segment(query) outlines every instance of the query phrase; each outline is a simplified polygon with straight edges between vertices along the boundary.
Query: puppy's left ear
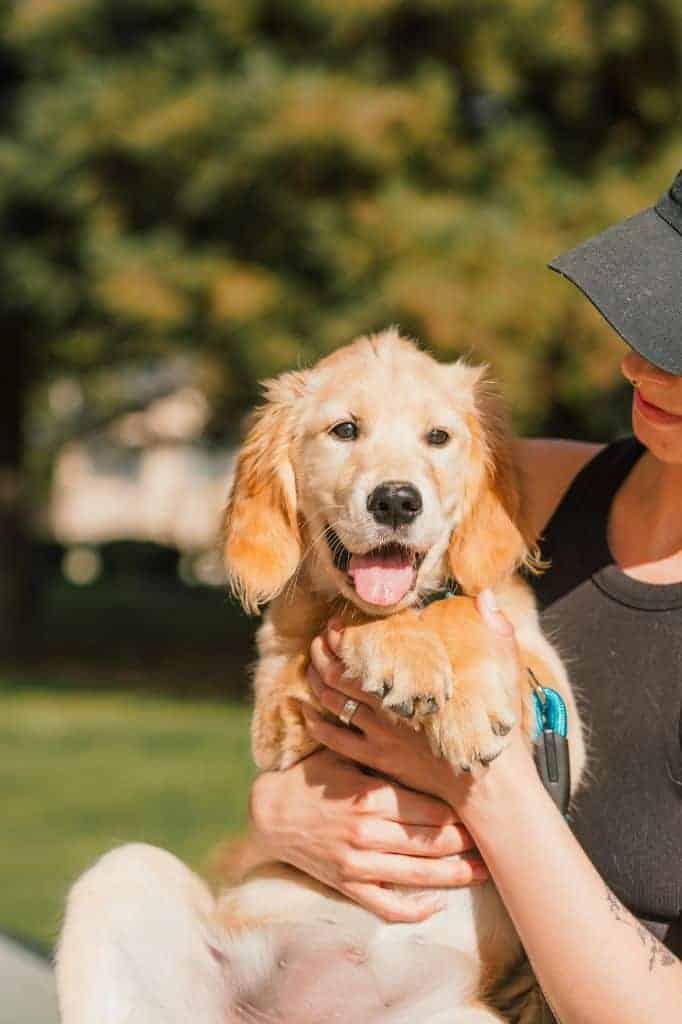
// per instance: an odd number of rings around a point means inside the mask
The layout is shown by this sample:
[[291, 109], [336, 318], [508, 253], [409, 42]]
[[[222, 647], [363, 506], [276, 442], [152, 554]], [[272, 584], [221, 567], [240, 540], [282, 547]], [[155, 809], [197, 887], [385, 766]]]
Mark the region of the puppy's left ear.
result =
[[522, 504], [518, 472], [514, 459], [511, 432], [504, 403], [488, 381], [483, 378], [483, 371], [478, 371], [473, 383], [474, 409], [468, 418], [471, 437], [470, 476], [465, 488], [465, 513], [462, 520], [453, 532], [448, 550], [452, 573], [466, 594], [476, 595], [486, 588], [498, 585], [524, 564], [533, 570], [536, 565], [533, 541], [523, 523]]
[[306, 388], [303, 373], [288, 373], [264, 383], [266, 402], [256, 412], [238, 457], [236, 472], [224, 519], [223, 543], [224, 559], [231, 588], [248, 612], [257, 612], [260, 605], [276, 597], [296, 571], [301, 557], [301, 541], [297, 514], [296, 483], [292, 459], [297, 403]]

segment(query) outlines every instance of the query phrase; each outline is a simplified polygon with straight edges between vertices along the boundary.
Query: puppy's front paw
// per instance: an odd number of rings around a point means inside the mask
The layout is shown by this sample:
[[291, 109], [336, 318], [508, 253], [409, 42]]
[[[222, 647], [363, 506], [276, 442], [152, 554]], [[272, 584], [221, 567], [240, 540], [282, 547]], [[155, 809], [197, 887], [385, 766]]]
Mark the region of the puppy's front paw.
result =
[[378, 697], [386, 710], [405, 718], [422, 718], [432, 716], [446, 705], [453, 692], [453, 673], [446, 649], [436, 634], [423, 628], [413, 628], [403, 621], [399, 630], [387, 620], [346, 629], [343, 636], [340, 653], [349, 673], [361, 680], [363, 690]]
[[464, 676], [458, 676], [456, 688], [452, 699], [444, 710], [424, 726], [433, 752], [447, 759], [456, 768], [467, 772], [476, 761], [486, 765], [496, 758], [508, 744], [508, 735], [515, 724], [516, 718], [510, 695], [506, 667], [492, 660], [480, 662]]

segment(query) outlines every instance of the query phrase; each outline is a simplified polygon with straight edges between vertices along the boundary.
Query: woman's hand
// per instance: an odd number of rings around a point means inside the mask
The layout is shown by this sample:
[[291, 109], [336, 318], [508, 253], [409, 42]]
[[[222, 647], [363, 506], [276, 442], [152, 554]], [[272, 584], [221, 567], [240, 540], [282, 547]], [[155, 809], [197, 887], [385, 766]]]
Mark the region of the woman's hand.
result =
[[[393, 723], [381, 711], [379, 700], [361, 689], [360, 682], [344, 675], [344, 665], [335, 653], [342, 637], [338, 626], [333, 620], [323, 635], [316, 637], [311, 647], [311, 665], [308, 671], [308, 681], [320, 704], [338, 718], [348, 697], [355, 700], [359, 705], [352, 717], [353, 729], [327, 720], [309, 705], [301, 704], [310, 734], [322, 744], [339, 755], [388, 775], [413, 789], [430, 794], [454, 806], [466, 803], [473, 781], [471, 774], [456, 774], [448, 762], [432, 753], [424, 734], [399, 721]], [[477, 601], [479, 612], [488, 626], [496, 635], [497, 641], [519, 665], [514, 631], [507, 619], [498, 611], [491, 592], [485, 592]], [[510, 745], [520, 749], [521, 756], [525, 757], [519, 729], [515, 727], [510, 738]], [[520, 700], [516, 716], [520, 720]]]
[[444, 907], [444, 889], [484, 882], [489, 876], [481, 860], [472, 854], [473, 841], [452, 810], [441, 801], [363, 772], [359, 767], [329, 750], [318, 751], [284, 772], [262, 774], [254, 784], [251, 797], [252, 826], [259, 844], [271, 858], [290, 863], [389, 921], [413, 922], [423, 920]]

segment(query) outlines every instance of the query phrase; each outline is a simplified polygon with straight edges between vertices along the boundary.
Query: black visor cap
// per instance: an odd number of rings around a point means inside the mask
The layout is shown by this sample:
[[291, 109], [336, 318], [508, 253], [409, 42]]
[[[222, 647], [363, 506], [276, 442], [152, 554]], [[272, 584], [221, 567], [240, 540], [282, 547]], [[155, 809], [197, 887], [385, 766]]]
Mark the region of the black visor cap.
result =
[[579, 288], [629, 346], [646, 360], [671, 374], [682, 376], [682, 170], [670, 189], [655, 205], [618, 224], [550, 262], [549, 267], [564, 276]]

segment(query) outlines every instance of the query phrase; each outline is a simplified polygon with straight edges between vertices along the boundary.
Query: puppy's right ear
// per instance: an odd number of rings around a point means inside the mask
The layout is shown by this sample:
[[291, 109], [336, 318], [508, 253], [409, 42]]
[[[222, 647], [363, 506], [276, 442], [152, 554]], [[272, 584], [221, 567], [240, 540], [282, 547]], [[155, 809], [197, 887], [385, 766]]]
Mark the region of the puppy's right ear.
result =
[[297, 513], [296, 486], [292, 457], [297, 400], [302, 396], [305, 386], [303, 373], [289, 373], [265, 383], [266, 403], [257, 410], [238, 457], [235, 476], [224, 519], [223, 547], [225, 564], [231, 588], [248, 612], [257, 612], [260, 605], [272, 599], [281, 591], [297, 569], [301, 555], [301, 542]]
[[522, 499], [506, 409], [497, 391], [485, 377], [485, 367], [475, 368], [462, 367], [459, 372], [468, 375], [475, 411], [467, 416], [471, 436], [470, 471], [465, 488], [466, 502], [464, 516], [452, 535], [449, 550], [450, 565], [453, 575], [467, 595], [477, 595], [485, 588], [493, 588], [508, 578], [523, 565], [535, 572], [538, 564], [533, 543], [522, 514]]

